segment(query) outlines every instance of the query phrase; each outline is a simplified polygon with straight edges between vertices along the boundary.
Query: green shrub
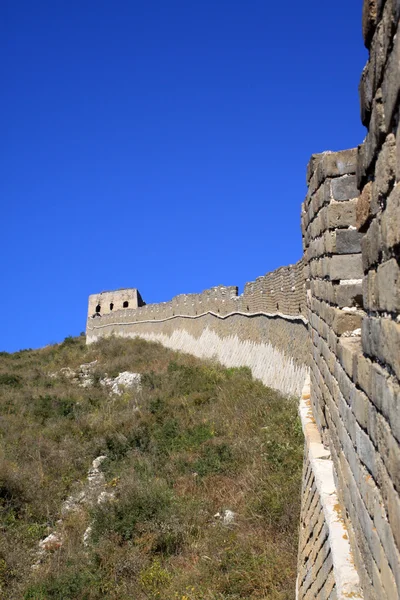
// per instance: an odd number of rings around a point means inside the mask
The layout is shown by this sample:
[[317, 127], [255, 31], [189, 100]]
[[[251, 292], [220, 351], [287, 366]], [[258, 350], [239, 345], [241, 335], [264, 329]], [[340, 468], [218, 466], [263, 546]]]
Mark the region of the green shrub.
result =
[[4, 385], [9, 386], [15, 388], [17, 387], [21, 387], [21, 378], [16, 375], [7, 373], [3, 373], [1, 374], [0, 375], [0, 385]]
[[93, 597], [92, 592], [98, 582], [90, 571], [75, 569], [77, 570], [70, 570], [58, 576], [52, 575], [44, 582], [32, 585], [26, 591], [24, 595], [24, 600], [88, 600]]
[[200, 457], [193, 463], [192, 468], [198, 475], [203, 476], [214, 474], [220, 474], [234, 471], [234, 459], [232, 449], [225, 443], [213, 443], [202, 446]]
[[70, 398], [60, 397], [48, 395], [40, 396], [34, 399], [33, 408], [33, 415], [44, 423], [48, 419], [62, 417], [72, 418], [73, 416], [75, 404], [74, 400]]
[[97, 540], [102, 534], [117, 533], [124, 540], [131, 540], [137, 532], [137, 524], [152, 521], [162, 521], [170, 512], [173, 501], [173, 496], [163, 480], [152, 479], [147, 481], [132, 481], [127, 484], [121, 495], [118, 502], [99, 506], [94, 512], [93, 536]]

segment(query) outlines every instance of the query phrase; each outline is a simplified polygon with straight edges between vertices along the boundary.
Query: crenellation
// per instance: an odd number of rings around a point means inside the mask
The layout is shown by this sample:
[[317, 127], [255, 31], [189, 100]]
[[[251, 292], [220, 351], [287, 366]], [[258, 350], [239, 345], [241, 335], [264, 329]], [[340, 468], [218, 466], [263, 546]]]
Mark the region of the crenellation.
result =
[[[400, 153], [400, 61], [399, 0], [364, 0], [363, 35], [370, 55], [360, 80], [361, 120], [369, 128], [364, 143], [357, 148], [311, 155], [307, 168], [308, 191], [301, 208], [303, 256], [299, 263], [278, 269], [247, 283], [241, 296], [236, 286], [217, 286], [198, 294], [182, 294], [167, 302], [145, 305], [137, 290], [122, 290], [90, 296], [86, 337], [89, 343], [105, 335], [138, 336], [203, 357], [216, 358], [228, 366], [250, 366], [254, 376], [276, 389], [301, 396], [300, 409], [305, 442], [298, 562], [297, 600], [361, 598], [376, 600], [400, 598]], [[106, 310], [112, 301], [116, 308]]]

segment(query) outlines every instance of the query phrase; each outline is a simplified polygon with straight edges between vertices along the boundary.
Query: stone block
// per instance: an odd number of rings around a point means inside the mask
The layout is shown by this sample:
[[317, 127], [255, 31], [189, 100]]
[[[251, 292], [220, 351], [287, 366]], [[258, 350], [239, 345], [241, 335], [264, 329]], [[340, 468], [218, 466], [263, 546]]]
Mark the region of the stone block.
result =
[[357, 452], [360, 459], [365, 466], [374, 478], [376, 481], [377, 475], [376, 451], [370, 439], [366, 433], [357, 425], [356, 428], [356, 438]]
[[392, 121], [395, 115], [396, 109], [398, 108], [400, 85], [400, 25], [399, 23], [393, 43], [393, 47], [388, 60], [382, 84], [384, 111], [385, 127], [387, 132], [391, 129]]
[[333, 309], [334, 313], [334, 317], [332, 321], [332, 328], [337, 335], [341, 335], [346, 332], [350, 332], [361, 327], [362, 316], [360, 313], [352, 312], [347, 312], [343, 310], [337, 309]]
[[369, 61], [364, 68], [362, 74], [359, 85], [360, 111], [361, 120], [363, 124], [367, 127], [370, 119], [372, 106], [373, 90], [373, 72]]
[[386, 202], [386, 208], [383, 213], [381, 222], [382, 240], [384, 248], [388, 250], [400, 243], [400, 183], [395, 186]]
[[381, 248], [381, 238], [380, 231], [379, 222], [377, 218], [375, 218], [370, 225], [369, 229], [364, 236], [361, 241], [362, 257], [362, 262], [364, 270], [367, 271], [373, 265], [378, 264]]
[[377, 214], [380, 209], [383, 205], [389, 190], [395, 179], [396, 161], [396, 142], [395, 137], [391, 132], [387, 137], [379, 153], [375, 169], [375, 178], [372, 184], [371, 207], [372, 214]]
[[379, 305], [380, 309], [390, 312], [400, 312], [400, 269], [396, 259], [393, 258], [388, 261], [378, 266], [377, 275], [377, 283], [379, 290]]
[[377, 23], [378, 15], [379, 8], [383, 0], [364, 0], [363, 6], [362, 17], [362, 29], [364, 41], [367, 48], [370, 48], [375, 29]]
[[372, 365], [371, 361], [362, 354], [357, 354], [356, 359], [354, 366], [354, 381], [367, 395], [369, 397], [371, 396], [372, 382], [372, 378], [371, 371]]
[[309, 182], [309, 193], [313, 194], [326, 179], [330, 177], [336, 177], [347, 174], [354, 174], [356, 170], [357, 154], [357, 149], [350, 149], [337, 152], [325, 152], [320, 155], [321, 159], [314, 162], [314, 171]]
[[307, 184], [309, 183], [315, 171], [318, 164], [322, 159], [323, 157], [323, 153], [318, 153], [311, 156], [307, 166], [306, 176], [306, 180]]
[[378, 89], [373, 102], [368, 134], [363, 144], [359, 146], [358, 150], [357, 173], [357, 185], [360, 190], [365, 184], [370, 173], [371, 167], [376, 157], [378, 151], [385, 139], [386, 135], [386, 130], [382, 91], [381, 89]]
[[356, 226], [359, 231], [364, 231], [365, 225], [369, 222], [372, 217], [371, 208], [371, 200], [372, 182], [368, 182], [364, 187], [358, 199], [356, 209]]
[[347, 229], [349, 230], [342, 229], [344, 230], [337, 230], [335, 238], [336, 243], [335, 246], [335, 250], [337, 254], [350, 254], [361, 253], [361, 241], [363, 234], [353, 229]]
[[326, 231], [324, 234], [324, 252], [328, 254], [330, 254], [335, 253], [336, 249], [336, 232], [332, 231]]
[[357, 180], [355, 175], [343, 175], [345, 176], [338, 177], [331, 180], [331, 198], [336, 201], [344, 201], [358, 197], [359, 193], [357, 186]]
[[362, 353], [361, 340], [360, 338], [350, 338], [352, 337], [345, 338], [341, 337], [337, 347], [337, 355], [340, 362], [349, 377], [353, 379], [353, 370], [357, 355]]
[[400, 324], [389, 318], [364, 317], [362, 324], [362, 343], [364, 352], [372, 357], [376, 357], [383, 364], [387, 364], [389, 368], [393, 370], [399, 380], [400, 378]]
[[356, 212], [357, 200], [356, 199], [345, 202], [333, 202], [326, 208], [327, 212], [327, 226], [331, 229], [347, 227], [356, 225]]
[[332, 286], [335, 294], [334, 298], [334, 302], [341, 308], [346, 307], [356, 307], [363, 308], [363, 298], [362, 283], [350, 283], [342, 282], [338, 285]]
[[390, 319], [380, 319], [381, 338], [379, 344], [379, 352], [381, 360], [383, 359], [394, 371], [398, 379], [400, 379], [400, 324]]
[[363, 276], [363, 267], [361, 254], [341, 254], [331, 256], [329, 276], [332, 281], [341, 280], [361, 279]]
[[381, 401], [382, 403], [382, 412], [388, 419], [394, 436], [400, 444], [400, 387], [398, 383], [394, 378], [386, 379], [382, 389]]
[[[396, 144], [396, 182], [400, 182], [400, 119], [397, 127], [396, 136], [397, 143]], [[400, 0], [398, 0], [399, 2], [399, 6], [400, 4]]]
[[354, 393], [352, 409], [357, 420], [360, 425], [363, 429], [367, 429], [369, 404], [368, 397], [360, 390], [356, 389], [355, 393]]
[[398, 548], [400, 545], [400, 498], [399, 493], [395, 490], [392, 482], [388, 476], [387, 472], [382, 460], [380, 458], [377, 465], [379, 470], [378, 479], [378, 485], [380, 486], [382, 495], [384, 500], [392, 533]]
[[364, 276], [363, 283], [363, 306], [365, 310], [378, 310], [379, 306], [379, 291], [378, 282], [375, 270], [371, 270]]
[[377, 434], [378, 450], [381, 457], [391, 478], [392, 481], [395, 488], [399, 493], [400, 490], [400, 448], [399, 444], [392, 434], [389, 426], [386, 420], [379, 413], [377, 416]]

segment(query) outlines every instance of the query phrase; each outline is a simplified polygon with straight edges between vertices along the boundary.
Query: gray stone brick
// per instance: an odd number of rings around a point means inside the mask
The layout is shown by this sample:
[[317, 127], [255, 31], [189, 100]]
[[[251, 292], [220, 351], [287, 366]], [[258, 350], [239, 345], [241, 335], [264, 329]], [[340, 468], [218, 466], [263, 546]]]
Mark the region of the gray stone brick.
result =
[[[400, 312], [400, 269], [396, 260], [394, 258], [378, 266], [377, 275], [379, 291], [379, 305], [380, 309], [390, 312]], [[400, 346], [398, 350], [400, 354]]]
[[379, 306], [379, 288], [377, 282], [376, 271], [371, 270], [364, 276], [363, 283], [363, 306], [365, 310], [378, 310]]
[[363, 278], [363, 271], [362, 258], [361, 254], [348, 254], [344, 255], [335, 255], [331, 257], [329, 275], [332, 281], [344, 279], [344, 280], [359, 279]]
[[353, 378], [353, 373], [356, 356], [362, 352], [361, 343], [361, 338], [345, 338], [341, 337], [338, 344], [337, 351], [337, 355], [342, 366], [350, 378]]
[[369, 222], [373, 215], [371, 211], [371, 202], [372, 182], [368, 182], [364, 187], [359, 197], [357, 202], [356, 213], [356, 226], [359, 231], [364, 231], [366, 226]]
[[367, 127], [370, 119], [371, 113], [373, 93], [373, 70], [369, 61], [364, 68], [361, 77], [359, 85], [360, 110], [361, 120], [363, 124]]
[[344, 202], [332, 202], [327, 208], [327, 226], [332, 229], [352, 226], [356, 226], [356, 210], [357, 200], [355, 199]]
[[376, 215], [380, 209], [384, 205], [384, 201], [395, 178], [396, 162], [396, 146], [395, 137], [391, 132], [387, 137], [379, 153], [375, 169], [375, 179], [372, 185], [371, 208], [371, 212]]
[[364, 143], [359, 148], [359, 153], [357, 165], [357, 187], [361, 190], [364, 184], [367, 183], [367, 178], [370, 173], [370, 168], [377, 155], [377, 152], [385, 140], [386, 134], [386, 128], [382, 94], [382, 90], [378, 89], [373, 101], [373, 105], [369, 127], [369, 130]]
[[355, 175], [344, 175], [344, 176], [335, 178], [331, 180], [331, 198], [337, 201], [345, 201], [350, 199], [357, 198], [359, 194], [357, 186], [357, 179]]
[[380, 228], [378, 218], [376, 218], [371, 222], [370, 226], [361, 241], [362, 257], [362, 262], [364, 270], [367, 271], [373, 265], [378, 264], [381, 247], [381, 241]]
[[357, 354], [356, 361], [354, 365], [354, 380], [365, 393], [370, 397], [371, 395], [371, 388], [372, 384], [371, 377], [371, 361], [362, 354]]
[[357, 232], [359, 231], [348, 229], [350, 230], [336, 230], [336, 253], [341, 254], [352, 254], [361, 252], [361, 240], [364, 234]]
[[334, 297], [334, 301], [340, 308], [347, 307], [363, 307], [363, 300], [362, 283], [342, 283], [339, 285], [334, 285], [333, 288], [335, 296]]
[[384, 248], [387, 250], [400, 243], [400, 182], [394, 188], [387, 200], [386, 204], [386, 208], [383, 212], [381, 222], [382, 240]]
[[374, 478], [375, 479], [377, 478], [376, 451], [370, 439], [366, 433], [357, 425], [356, 432], [356, 437], [357, 451], [358, 455], [363, 463]]
[[382, 85], [385, 125], [386, 131], [390, 130], [396, 107], [398, 106], [398, 99], [400, 87], [400, 25], [398, 25], [392, 51], [389, 57], [384, 76]]
[[400, 490], [400, 448], [399, 444], [392, 435], [389, 425], [382, 415], [377, 414], [377, 437], [379, 453], [386, 467], [395, 488], [399, 492]]

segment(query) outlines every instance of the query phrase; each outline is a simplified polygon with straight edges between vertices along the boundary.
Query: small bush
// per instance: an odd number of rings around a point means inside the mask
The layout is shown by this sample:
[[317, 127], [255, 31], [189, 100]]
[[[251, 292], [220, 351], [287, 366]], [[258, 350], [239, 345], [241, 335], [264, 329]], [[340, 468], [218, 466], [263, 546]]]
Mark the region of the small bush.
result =
[[233, 471], [234, 465], [234, 457], [231, 449], [226, 443], [214, 443], [206, 445], [202, 448], [200, 456], [193, 464], [193, 470], [203, 477], [212, 474], [221, 474]]
[[155, 559], [150, 566], [143, 570], [140, 575], [140, 581], [143, 588], [150, 598], [162, 598], [166, 589], [170, 583], [172, 578], [171, 574], [167, 570], [163, 568], [159, 560]]
[[82, 571], [78, 570], [69, 570], [59, 576], [51, 575], [46, 582], [35, 584], [29, 587], [24, 595], [24, 600], [78, 600], [88, 600], [92, 597], [93, 587], [95, 587], [97, 582], [95, 577], [89, 571]]
[[145, 482], [130, 481], [122, 491], [119, 501], [109, 505], [99, 507], [94, 512], [94, 521], [93, 534], [96, 540], [105, 533], [116, 533], [124, 540], [131, 540], [137, 533], [137, 525], [152, 521], [162, 521], [169, 513], [173, 499], [171, 492], [163, 481], [153, 479]]
[[70, 398], [59, 397], [48, 395], [43, 396], [40, 396], [35, 399], [34, 398], [33, 411], [34, 416], [39, 419], [43, 423], [48, 419], [62, 417], [72, 418], [74, 412], [75, 402]]
[[21, 378], [13, 374], [3, 373], [1, 374], [0, 375], [0, 385], [3, 385], [15, 388], [21, 386]]

